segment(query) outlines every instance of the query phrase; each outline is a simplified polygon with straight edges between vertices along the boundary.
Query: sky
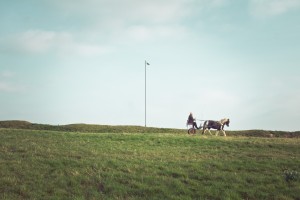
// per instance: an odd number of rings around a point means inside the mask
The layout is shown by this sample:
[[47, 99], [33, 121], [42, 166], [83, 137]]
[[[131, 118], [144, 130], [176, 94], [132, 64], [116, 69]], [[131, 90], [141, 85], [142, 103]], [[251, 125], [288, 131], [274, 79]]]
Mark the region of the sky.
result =
[[145, 125], [145, 60], [149, 63], [146, 68], [147, 127], [186, 128], [186, 120], [191, 111], [197, 120], [219, 120], [223, 118], [229, 118], [231, 122], [227, 130], [241, 130], [256, 129], [294, 131], [300, 131], [300, 0], [117, 0], [0, 0], [0, 120], [24, 120], [32, 122], [57, 125], [77, 123], [115, 125]]

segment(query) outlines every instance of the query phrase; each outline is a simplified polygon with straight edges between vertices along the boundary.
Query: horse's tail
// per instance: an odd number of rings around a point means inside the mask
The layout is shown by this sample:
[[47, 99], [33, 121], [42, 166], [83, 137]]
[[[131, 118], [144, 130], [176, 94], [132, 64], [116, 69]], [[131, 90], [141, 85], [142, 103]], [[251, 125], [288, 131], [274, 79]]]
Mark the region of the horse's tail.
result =
[[205, 120], [202, 127], [202, 133], [203, 135], [206, 128], [207, 128], [208, 120]]
[[203, 128], [207, 126], [208, 121], [206, 119], [203, 124]]

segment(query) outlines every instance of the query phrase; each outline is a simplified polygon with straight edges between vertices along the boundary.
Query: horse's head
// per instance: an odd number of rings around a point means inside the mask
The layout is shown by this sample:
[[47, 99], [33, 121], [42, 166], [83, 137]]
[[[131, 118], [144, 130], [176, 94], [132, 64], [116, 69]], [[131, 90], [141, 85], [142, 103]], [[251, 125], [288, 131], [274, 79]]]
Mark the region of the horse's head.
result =
[[229, 127], [230, 120], [228, 119], [227, 119], [224, 124], [228, 126]]

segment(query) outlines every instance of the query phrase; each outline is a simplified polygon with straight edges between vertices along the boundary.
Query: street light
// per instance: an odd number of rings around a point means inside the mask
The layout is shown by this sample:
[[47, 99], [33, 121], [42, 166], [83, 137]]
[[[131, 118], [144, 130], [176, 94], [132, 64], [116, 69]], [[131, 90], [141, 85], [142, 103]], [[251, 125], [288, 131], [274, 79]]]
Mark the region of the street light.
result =
[[146, 102], [147, 104], [146, 93], [147, 95], [146, 91], [147, 87], [146, 86], [146, 80], [147, 76], [146, 75], [146, 71], [147, 65], [151, 65], [145, 60], [145, 128], [147, 126], [146, 123], [147, 125], [146, 121], [147, 122], [146, 118], [147, 120], [146, 116], [147, 117], [146, 113], [147, 115]]

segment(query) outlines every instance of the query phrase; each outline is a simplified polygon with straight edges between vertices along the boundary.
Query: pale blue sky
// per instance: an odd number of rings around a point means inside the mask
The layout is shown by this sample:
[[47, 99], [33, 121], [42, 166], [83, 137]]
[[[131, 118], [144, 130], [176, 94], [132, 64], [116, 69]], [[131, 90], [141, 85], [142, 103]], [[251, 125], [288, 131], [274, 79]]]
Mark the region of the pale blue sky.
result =
[[185, 123], [189, 112], [193, 112], [196, 118], [218, 120], [225, 117], [231, 118], [230, 130], [259, 129], [295, 131], [300, 129], [300, 9], [300, 0], [119, 0], [18, 0], [10, 1], [0, 0], [0, 120], [18, 119], [38, 123], [57, 124], [84, 123], [118, 125], [144, 125], [144, 63], [146, 59], [150, 64], [147, 69], [147, 126], [185, 128]]

